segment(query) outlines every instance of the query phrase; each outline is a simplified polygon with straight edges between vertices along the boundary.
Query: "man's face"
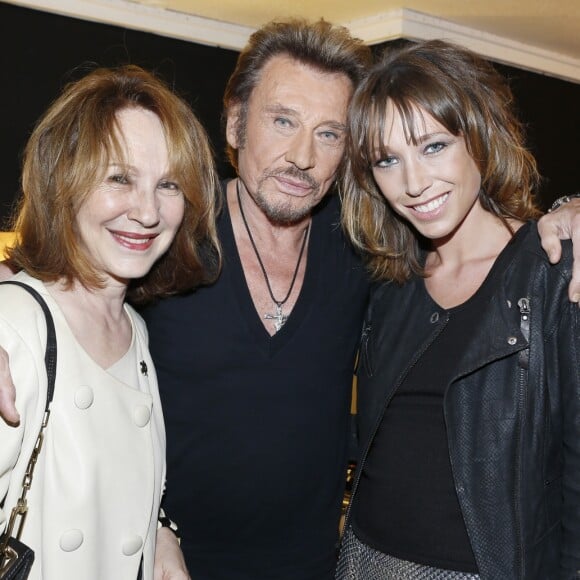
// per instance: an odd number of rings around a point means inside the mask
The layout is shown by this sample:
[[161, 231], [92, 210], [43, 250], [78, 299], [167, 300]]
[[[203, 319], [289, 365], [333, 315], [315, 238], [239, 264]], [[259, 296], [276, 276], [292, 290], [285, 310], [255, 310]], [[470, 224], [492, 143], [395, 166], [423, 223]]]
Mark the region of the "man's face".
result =
[[257, 204], [271, 221], [279, 223], [295, 223], [309, 215], [313, 207], [319, 203], [331, 186], [344, 151], [347, 107], [352, 91], [352, 82], [342, 73], [325, 73], [297, 61], [285, 55], [278, 55], [270, 59], [263, 68], [260, 80], [251, 95], [244, 111], [238, 105], [229, 109], [227, 123], [227, 138], [230, 145], [238, 150], [238, 170], [241, 180]]

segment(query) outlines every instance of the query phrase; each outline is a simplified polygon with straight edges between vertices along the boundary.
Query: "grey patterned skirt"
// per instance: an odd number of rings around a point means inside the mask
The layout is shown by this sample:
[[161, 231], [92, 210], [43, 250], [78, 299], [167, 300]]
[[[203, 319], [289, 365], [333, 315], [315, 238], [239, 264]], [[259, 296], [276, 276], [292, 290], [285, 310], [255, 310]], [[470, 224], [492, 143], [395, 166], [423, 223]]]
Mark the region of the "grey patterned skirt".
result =
[[376, 550], [361, 542], [349, 528], [346, 532], [342, 542], [335, 580], [476, 580], [480, 578], [477, 574], [445, 570], [410, 562], [393, 557]]

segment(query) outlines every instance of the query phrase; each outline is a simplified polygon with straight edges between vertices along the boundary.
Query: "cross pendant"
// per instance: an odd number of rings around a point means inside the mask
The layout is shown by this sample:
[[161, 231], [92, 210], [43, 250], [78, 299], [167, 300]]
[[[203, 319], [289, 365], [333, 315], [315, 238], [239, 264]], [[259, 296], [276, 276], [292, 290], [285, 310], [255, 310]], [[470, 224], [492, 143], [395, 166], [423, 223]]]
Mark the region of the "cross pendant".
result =
[[276, 314], [270, 314], [268, 313], [264, 315], [264, 319], [273, 320], [276, 332], [280, 331], [280, 330], [287, 320], [288, 316], [283, 314], [282, 309], [282, 304], [276, 303]]

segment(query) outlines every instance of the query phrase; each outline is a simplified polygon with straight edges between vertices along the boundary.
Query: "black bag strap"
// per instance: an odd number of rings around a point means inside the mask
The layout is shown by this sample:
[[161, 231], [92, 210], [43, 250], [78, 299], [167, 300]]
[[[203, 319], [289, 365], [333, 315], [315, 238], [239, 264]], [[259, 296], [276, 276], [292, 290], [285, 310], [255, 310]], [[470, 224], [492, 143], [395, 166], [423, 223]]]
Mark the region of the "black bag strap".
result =
[[47, 333], [47, 338], [45, 356], [45, 363], [48, 381], [47, 394], [47, 398], [45, 408], [47, 412], [54, 395], [56, 375], [57, 347], [55, 328], [53, 319], [49, 309], [45, 301], [39, 293], [39, 292], [27, 284], [22, 282], [11, 280], [0, 282], [0, 284], [11, 284], [19, 286], [25, 290], [38, 302], [42, 309], [46, 319]]
[[[44, 415], [40, 430], [22, 482], [22, 492], [12, 512], [6, 529], [0, 537], [0, 565], [8, 554], [10, 537], [20, 538], [23, 523], [28, 510], [27, 495], [31, 485], [35, 466], [42, 447], [44, 431], [47, 425], [50, 414], [49, 406], [53, 398], [55, 387], [57, 353], [56, 336], [53, 318], [46, 303], [40, 294], [33, 288], [27, 284], [18, 281], [10, 280], [0, 284], [13, 284], [19, 286], [28, 292], [40, 305], [46, 318], [47, 334], [47, 339], [45, 355], [45, 362], [48, 380], [47, 391], [47, 396]], [[19, 525], [15, 524], [19, 518]]]

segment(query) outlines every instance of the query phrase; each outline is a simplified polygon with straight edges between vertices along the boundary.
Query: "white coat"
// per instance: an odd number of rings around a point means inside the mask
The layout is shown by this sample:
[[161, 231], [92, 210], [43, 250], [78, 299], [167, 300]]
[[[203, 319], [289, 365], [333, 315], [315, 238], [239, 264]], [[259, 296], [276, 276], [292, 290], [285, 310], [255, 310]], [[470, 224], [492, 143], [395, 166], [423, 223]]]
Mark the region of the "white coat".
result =
[[[36, 551], [30, 580], [136, 580], [142, 556], [144, 580], [152, 579], [157, 519], [165, 474], [165, 434], [155, 372], [147, 347], [148, 338], [144, 322], [129, 305], [126, 310], [131, 319], [140, 367], [138, 389], [120, 382], [96, 364], [76, 341], [61, 311], [42, 283], [20, 272], [15, 278], [30, 284], [45, 298], [55, 321], [58, 354], [55, 392], [45, 438], [28, 497], [29, 512], [24, 523], [22, 540]], [[43, 313], [34, 299], [24, 290], [13, 285], [0, 285], [0, 344], [9, 354], [11, 371], [17, 391], [16, 405], [21, 417], [19, 428], [10, 427], [0, 420], [0, 501], [6, 498], [0, 513], [0, 532], [20, 494], [23, 476], [40, 427], [45, 404], [47, 384], [44, 360], [46, 329]]]

